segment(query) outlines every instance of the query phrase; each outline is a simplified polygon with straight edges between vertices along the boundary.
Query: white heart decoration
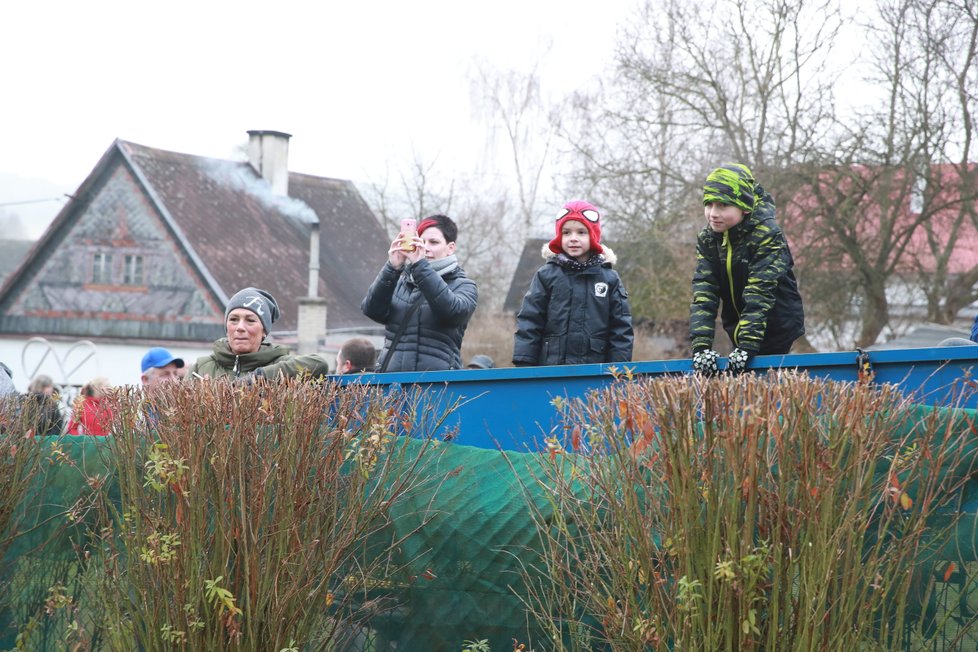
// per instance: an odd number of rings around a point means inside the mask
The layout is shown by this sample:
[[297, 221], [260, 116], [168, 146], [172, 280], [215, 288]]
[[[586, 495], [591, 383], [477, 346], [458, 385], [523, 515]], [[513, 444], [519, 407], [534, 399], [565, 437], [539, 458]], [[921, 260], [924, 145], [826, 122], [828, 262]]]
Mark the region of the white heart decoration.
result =
[[[97, 369], [94, 374], [89, 373], [84, 376], [85, 380], [98, 374], [98, 367], [97, 352], [95, 344], [88, 340], [81, 340], [68, 347], [62, 358], [52, 344], [43, 337], [32, 337], [25, 344], [22, 350], [21, 359], [22, 366], [27, 378], [32, 378], [38, 373], [48, 356], [52, 357], [60, 372], [60, 380], [55, 378], [55, 383], [63, 386], [74, 385], [81, 385], [83, 382], [73, 381], [73, 377], [91, 360]], [[29, 352], [34, 352], [41, 357], [29, 369], [28, 362]]]

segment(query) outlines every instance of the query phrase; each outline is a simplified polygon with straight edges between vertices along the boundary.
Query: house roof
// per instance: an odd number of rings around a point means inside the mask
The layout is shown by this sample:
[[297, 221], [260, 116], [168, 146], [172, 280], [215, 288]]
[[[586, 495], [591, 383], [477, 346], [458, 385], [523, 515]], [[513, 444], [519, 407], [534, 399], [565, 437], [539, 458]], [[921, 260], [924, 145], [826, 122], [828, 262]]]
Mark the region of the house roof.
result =
[[[223, 333], [223, 309], [227, 299], [242, 287], [257, 286], [275, 295], [282, 314], [273, 331], [296, 331], [299, 298], [309, 295], [310, 224], [319, 221], [320, 241], [318, 295], [327, 302], [327, 329], [375, 327], [360, 311], [359, 303], [387, 255], [389, 238], [351, 181], [289, 173], [289, 197], [273, 194], [270, 186], [249, 163], [189, 155], [118, 140], [114, 142], [38, 242], [34, 253], [8, 278], [0, 291], [0, 320], [6, 333], [25, 331], [91, 336], [208, 340]], [[134, 245], [140, 237], [154, 239], [155, 252], [169, 259], [170, 273], [195, 280], [174, 291], [158, 283], [142, 296], [79, 284], [52, 282], [51, 261], [66, 260], [77, 268], [92, 264], [66, 254], [63, 247], [80, 243], [112, 249]], [[42, 291], [27, 299], [31, 284], [43, 276], [47, 281]], [[153, 309], [172, 323], [153, 330]], [[64, 291], [71, 297], [72, 308], [51, 294]]]
[[544, 262], [541, 252], [543, 247], [551, 239], [547, 238], [529, 238], [525, 244], [513, 276], [511, 284], [506, 296], [503, 309], [514, 313], [519, 311], [524, 296], [528, 289], [534, 274]]
[[[932, 164], [925, 175], [915, 174], [903, 168], [857, 165], [844, 168], [827, 169], [820, 173], [815, 183], [803, 185], [796, 193], [779, 204], [779, 221], [789, 230], [794, 254], [801, 267], [806, 266], [808, 255], [817, 257], [811, 263], [814, 268], [824, 266], [824, 247], [817, 247], [817, 241], [827, 235], [823, 229], [811, 228], [811, 223], [833, 225], [837, 228], [829, 233], [834, 241], [839, 239], [837, 230], [843, 230], [875, 257], [885, 241], [899, 256], [895, 267], [902, 273], [932, 273], [943, 263], [948, 274], [962, 274], [974, 269], [978, 256], [978, 231], [973, 220], [978, 204], [975, 198], [978, 181], [978, 166], [972, 163], [965, 168], [952, 164]], [[850, 268], [853, 264], [848, 256], [841, 256], [838, 266]], [[934, 252], [947, 258], [939, 261]]]
[[289, 173], [289, 197], [277, 196], [249, 163], [199, 157], [118, 141], [118, 146], [144, 178], [213, 279], [220, 304], [242, 287], [258, 286], [272, 293], [278, 301], [283, 317], [273, 328], [288, 331], [296, 329], [297, 298], [308, 294], [310, 221], [320, 222], [319, 288], [316, 293], [327, 301], [327, 321], [329, 329], [348, 328], [370, 324], [358, 308], [361, 300], [386, 257], [389, 239], [351, 181]]

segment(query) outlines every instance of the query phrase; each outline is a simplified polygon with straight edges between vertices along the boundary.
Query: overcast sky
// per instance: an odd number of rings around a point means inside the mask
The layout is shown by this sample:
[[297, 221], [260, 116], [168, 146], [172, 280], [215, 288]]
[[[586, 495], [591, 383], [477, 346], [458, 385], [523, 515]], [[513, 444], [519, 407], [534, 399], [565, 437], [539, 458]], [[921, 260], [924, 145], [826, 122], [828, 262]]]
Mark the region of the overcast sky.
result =
[[634, 0], [500, 0], [490, 3], [438, 0], [330, 2], [173, 0], [163, 3], [105, 0], [5, 2], [0, 10], [0, 56], [4, 62], [4, 99], [0, 106], [4, 135], [0, 149], [0, 210], [41, 222], [61, 208], [56, 202], [13, 206], [8, 204], [74, 191], [116, 137], [156, 148], [231, 159], [251, 128], [291, 132], [290, 168], [297, 172], [358, 180], [380, 180], [385, 170], [411, 160], [413, 151], [444, 166], [465, 158], [482, 141], [471, 111], [469, 74], [480, 57], [497, 68], [526, 70], [542, 59], [541, 80], [551, 94], [583, 87], [607, 69], [613, 54], [616, 27], [629, 16]]

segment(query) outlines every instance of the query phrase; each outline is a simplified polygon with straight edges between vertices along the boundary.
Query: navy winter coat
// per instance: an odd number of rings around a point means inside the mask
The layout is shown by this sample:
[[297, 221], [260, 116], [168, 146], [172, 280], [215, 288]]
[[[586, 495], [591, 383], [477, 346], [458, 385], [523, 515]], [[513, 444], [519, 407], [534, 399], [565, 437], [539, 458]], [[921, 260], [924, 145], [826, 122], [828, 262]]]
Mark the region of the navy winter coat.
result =
[[553, 365], [622, 362], [632, 361], [633, 335], [630, 307], [620, 277], [612, 268], [614, 256], [609, 247], [604, 247], [606, 261], [579, 271], [562, 268], [545, 244], [544, 255], [550, 254], [546, 263], [536, 272], [517, 316], [517, 331], [515, 336], [513, 362], [517, 365]]
[[394, 338], [415, 300], [421, 297], [421, 304], [410, 318], [386, 368], [387, 372], [462, 369], [460, 349], [466, 326], [477, 305], [478, 293], [475, 282], [467, 278], [460, 266], [441, 277], [424, 258], [412, 266], [410, 275], [386, 263], [363, 299], [361, 309], [368, 318], [385, 325], [385, 344], [378, 357], [378, 365], [384, 361]]

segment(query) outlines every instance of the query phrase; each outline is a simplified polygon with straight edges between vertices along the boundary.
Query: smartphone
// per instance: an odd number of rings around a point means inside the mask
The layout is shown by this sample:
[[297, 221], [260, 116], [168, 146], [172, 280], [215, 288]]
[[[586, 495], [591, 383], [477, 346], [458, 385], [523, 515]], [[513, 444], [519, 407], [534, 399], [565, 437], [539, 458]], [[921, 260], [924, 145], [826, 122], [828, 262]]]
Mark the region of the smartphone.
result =
[[414, 244], [410, 242], [416, 235], [416, 220], [414, 219], [407, 218], [400, 221], [400, 231], [405, 241], [402, 244], [402, 250], [410, 252], [415, 250]]

